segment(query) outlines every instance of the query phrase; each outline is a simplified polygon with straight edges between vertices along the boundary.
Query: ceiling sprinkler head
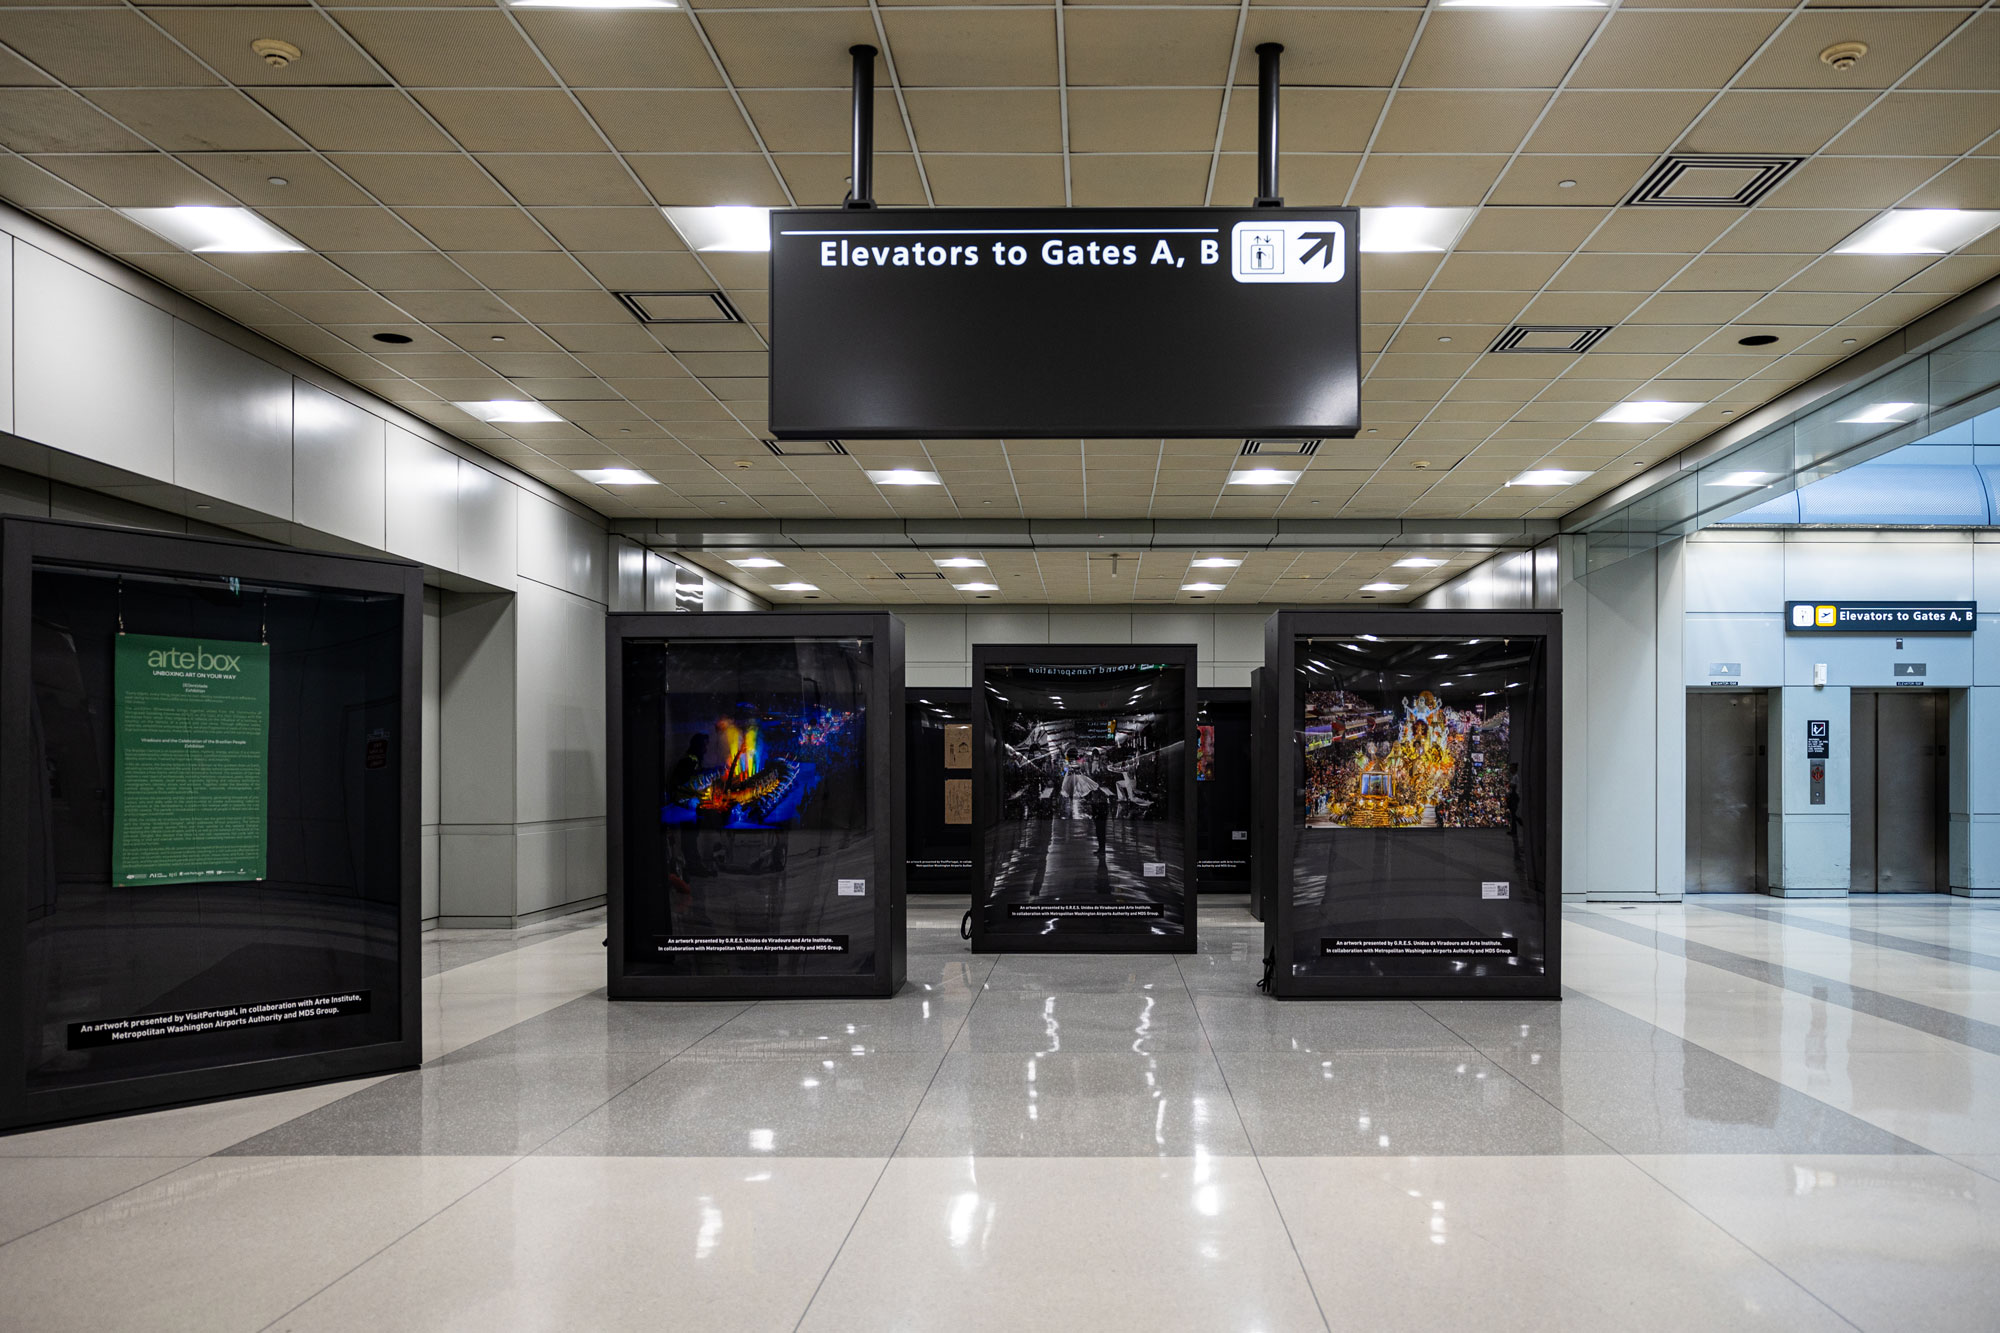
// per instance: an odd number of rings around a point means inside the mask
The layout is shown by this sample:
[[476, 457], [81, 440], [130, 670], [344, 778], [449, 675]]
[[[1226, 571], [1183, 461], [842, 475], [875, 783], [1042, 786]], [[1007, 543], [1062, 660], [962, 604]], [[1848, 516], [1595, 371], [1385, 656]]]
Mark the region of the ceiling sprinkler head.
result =
[[1820, 53], [1819, 60], [1838, 71], [1847, 71], [1856, 66], [1869, 49], [1865, 43], [1856, 41], [1847, 41], [1833, 44]]
[[281, 69], [286, 67], [302, 58], [302, 51], [296, 45], [280, 39], [261, 38], [253, 41], [250, 45], [253, 52], [261, 57], [268, 66]]

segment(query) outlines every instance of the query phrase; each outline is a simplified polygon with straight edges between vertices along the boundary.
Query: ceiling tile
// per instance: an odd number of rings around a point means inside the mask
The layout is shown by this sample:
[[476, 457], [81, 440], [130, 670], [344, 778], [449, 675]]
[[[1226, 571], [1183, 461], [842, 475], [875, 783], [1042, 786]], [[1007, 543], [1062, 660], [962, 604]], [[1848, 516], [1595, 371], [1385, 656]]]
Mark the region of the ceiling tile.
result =
[[557, 245], [528, 213], [514, 205], [494, 207], [414, 207], [399, 209], [400, 216], [438, 248], [448, 251], [517, 251], [558, 249]]
[[171, 151], [273, 151], [303, 148], [304, 144], [269, 113], [237, 91], [225, 89], [176, 89], [168, 90], [100, 90], [91, 95], [95, 103], [155, 146]]
[[[1289, 84], [1334, 90], [1390, 87], [1409, 50], [1420, 20], [1415, 11], [1394, 12], [1368, 9], [1303, 7], [1279, 11], [1251, 5], [1246, 14], [1234, 82], [1250, 91], [1247, 115], [1254, 115], [1254, 93], [1258, 76], [1257, 44], [1272, 41], [1283, 43], [1282, 78], [1286, 85], [1286, 113], [1289, 117], [1293, 91]], [[1492, 86], [1476, 82], [1433, 86]], [[1240, 100], [1232, 110], [1245, 109]]]
[[1209, 162], [1207, 157], [1191, 154], [1071, 154], [1072, 199], [1079, 206], [1145, 205], [1162, 206], [1198, 206], [1202, 201]]
[[157, 30], [136, 9], [105, 7], [60, 9], [0, 9], [0, 41], [71, 87], [164, 87], [216, 85], [219, 80]]
[[629, 152], [755, 152], [758, 144], [734, 99], [724, 90], [590, 90], [577, 93], [585, 109], [617, 150]]
[[1525, 148], [1536, 153], [1634, 153], [1663, 151], [1674, 144], [1682, 132], [1705, 107], [1713, 94], [1705, 92], [1651, 92], [1574, 90], [1560, 92]]
[[65, 87], [0, 90], [0, 144], [20, 153], [63, 153], [144, 152], [150, 144]]
[[673, 227], [657, 208], [589, 207], [530, 207], [530, 212], [564, 247], [576, 251], [680, 251], [686, 248]]
[[474, 160], [460, 153], [444, 154], [334, 154], [330, 160], [376, 198], [392, 206], [409, 205], [510, 206], [513, 201]]
[[[389, 78], [321, 10], [302, 6], [225, 5], [216, 7], [178, 6], [149, 8], [145, 13], [201, 60], [234, 84], [309, 87], [388, 84]], [[301, 51], [300, 58], [284, 67], [274, 67], [250, 46], [254, 40], [266, 38], [288, 41]]]
[[453, 142], [406, 93], [392, 89], [257, 88], [249, 94], [313, 146], [326, 151], [421, 152], [453, 149]]
[[1472, 205], [1480, 203], [1509, 159], [1504, 156], [1464, 154], [1431, 155], [1415, 154], [1398, 155], [1377, 153], [1366, 157], [1348, 202], [1361, 206], [1422, 204], [1432, 206]]
[[509, 11], [560, 78], [572, 88], [714, 88], [723, 83], [685, 12], [652, 10], [619, 10], [579, 13], [570, 9], [529, 9]]
[[1569, 85], [1576, 88], [1718, 89], [1738, 71], [1782, 20], [1781, 14], [1707, 11], [1665, 12], [1622, 9], [1609, 17], [1605, 31], [1584, 59]]
[[563, 204], [614, 207], [645, 207], [652, 202], [621, 158], [610, 153], [533, 154], [481, 154], [479, 164], [492, 173], [515, 199], [524, 204]]
[[530, 45], [502, 12], [435, 9], [346, 9], [339, 12], [339, 23], [399, 82], [409, 88], [527, 88], [552, 86], [556, 81]]
[[770, 163], [760, 154], [630, 154], [626, 159], [655, 198], [665, 205], [700, 205], [733, 204], [784, 206], [788, 201]]
[[[954, 155], [926, 151], [925, 164], [937, 205], [945, 207], [995, 206], [1037, 206], [1060, 207], [1064, 202], [1063, 163], [1058, 155]], [[919, 141], [924, 133], [919, 127]]]
[[[701, 24], [733, 83], [739, 88], [845, 88], [851, 85], [851, 46], [858, 44], [878, 45], [880, 40], [866, 8], [816, 11], [752, 12], [712, 11], [702, 13]], [[903, 55], [894, 24], [899, 16], [885, 15], [903, 82], [910, 83], [909, 71], [901, 69]], [[1008, 82], [1008, 80], [957, 80], [951, 82]]]
[[1656, 161], [1654, 156], [1617, 155], [1597, 156], [1522, 154], [1509, 166], [1494, 189], [1488, 202], [1498, 205], [1612, 205], [1622, 202]]
[[[941, 90], [913, 89], [905, 94], [918, 145], [927, 156], [938, 152], [1021, 153], [1059, 152], [1063, 144], [1060, 95], [1054, 89], [1009, 89]], [[845, 127], [844, 114], [835, 124]]]
[[[747, 90], [740, 95], [765, 145], [773, 153], [847, 153], [851, 147], [852, 94], [850, 90]], [[877, 88], [874, 113], [875, 148], [878, 153], [906, 152], [909, 145], [893, 90]], [[703, 151], [718, 151], [714, 141], [697, 145]], [[737, 128], [743, 128], [740, 114], [736, 115]], [[724, 140], [734, 136], [725, 132]]]
[[73, 155], [49, 154], [35, 156], [33, 160], [54, 174], [106, 204], [117, 206], [168, 206], [186, 204], [229, 204], [229, 197], [176, 160], [162, 153], [94, 153]]
[[556, 90], [511, 89], [507, 90], [436, 90], [417, 93], [419, 101], [465, 149], [475, 152], [602, 152], [606, 143], [566, 93]]
[[1403, 78], [1403, 86], [1414, 88], [1553, 88], [1560, 82], [1602, 19], [1595, 11], [1522, 9], [1460, 9], [1433, 12]]
[[[1740, 76], [1738, 85], [1745, 88], [1882, 89], [1890, 87], [1965, 18], [1963, 14], [1884, 9], [1841, 8], [1836, 10], [1808, 10], [1795, 16]], [[1839, 41], [1861, 41], [1869, 47], [1865, 56], [1848, 69], [1837, 70], [1819, 58], [1820, 52]]]
[[[1054, 14], [1048, 10], [888, 10], [881, 15], [900, 81], [906, 87], [971, 88], [1022, 86], [1055, 87], [1058, 83]], [[842, 44], [841, 74], [816, 86], [846, 86], [849, 81]], [[853, 41], [874, 42], [873, 35], [855, 37]]]
[[1688, 151], [1715, 153], [1815, 153], [1865, 109], [1872, 99], [1870, 93], [1726, 92], [1690, 129], [1679, 146]]
[[1072, 88], [1094, 85], [1139, 85], [1221, 86], [1228, 79], [1231, 41], [1236, 29], [1236, 15], [1223, 8], [1147, 9], [1095, 6], [1065, 12], [1066, 73]]
[[1504, 153], [1514, 151], [1549, 100], [1543, 92], [1442, 92], [1417, 89], [1396, 94], [1376, 136], [1372, 151], [1382, 153]]
[[1186, 152], [1212, 152], [1215, 140], [1221, 101], [1221, 90], [1101, 88], [1072, 88], [1068, 101], [1071, 152], [1077, 153], [1173, 151]]

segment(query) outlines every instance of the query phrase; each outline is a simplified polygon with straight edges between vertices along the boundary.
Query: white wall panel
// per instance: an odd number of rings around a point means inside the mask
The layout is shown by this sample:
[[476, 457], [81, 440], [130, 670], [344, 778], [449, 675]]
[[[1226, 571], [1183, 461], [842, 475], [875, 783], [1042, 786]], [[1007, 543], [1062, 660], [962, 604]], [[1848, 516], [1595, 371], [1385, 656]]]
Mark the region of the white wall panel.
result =
[[380, 550], [386, 539], [386, 424], [378, 416], [304, 381], [293, 379], [293, 477], [292, 518], [302, 525]]
[[1132, 616], [1130, 612], [1106, 611], [1052, 611], [1047, 614], [1047, 642], [1054, 644], [1127, 644], [1132, 642]]
[[290, 373], [185, 323], [174, 320], [174, 445], [172, 481], [179, 486], [282, 519], [293, 518], [293, 391]]
[[1214, 658], [1215, 627], [1216, 617], [1214, 613], [1169, 611], [1165, 612], [1132, 612], [1130, 618], [1132, 643], [1193, 644], [1197, 647], [1198, 662], [1207, 663]]
[[645, 582], [646, 550], [630, 539], [614, 534], [607, 537], [610, 593], [609, 610], [616, 612], [642, 612], [645, 608]]
[[15, 433], [25, 438], [116, 467], [163, 480], [173, 477], [174, 319], [165, 312], [34, 247], [14, 241]]
[[1778, 533], [1704, 534], [1685, 543], [1686, 610], [1690, 613], [1746, 612], [1780, 613], [1785, 599], [1785, 546]]
[[1569, 876], [1582, 870], [1582, 884], [1567, 880], [1565, 887], [1597, 895], [1654, 893], [1657, 759], [1656, 706], [1656, 562], [1651, 556], [1632, 558], [1593, 572], [1583, 581], [1587, 607], [1582, 643], [1567, 642], [1569, 669], [1582, 671], [1585, 707], [1582, 717], [1566, 709], [1566, 724], [1585, 726], [1586, 781], [1581, 808], [1586, 836], [1583, 863], [1565, 866]]
[[966, 614], [958, 611], [940, 612], [897, 612], [905, 628], [905, 661], [909, 664], [928, 663], [961, 664], [969, 661]]
[[515, 818], [517, 639], [515, 599], [505, 594], [448, 592], [443, 595], [440, 646], [441, 755], [440, 778], [440, 822], [446, 825], [511, 825]]
[[[518, 575], [557, 589], [565, 586], [566, 573], [564, 512], [560, 506], [540, 497], [524, 496], [517, 505], [517, 533], [516, 566]], [[665, 560], [648, 563], [669, 564]]]
[[[1684, 627], [1682, 684], [1692, 686], [1738, 685], [1751, 688], [1773, 688], [1783, 684], [1785, 640], [1782, 611], [1763, 614], [1686, 614]], [[1738, 667], [1738, 673], [1732, 677], [1713, 668], [1730, 665]]]
[[981, 644], [1049, 643], [1048, 612], [1041, 610], [1008, 610], [972, 611], [966, 613], [966, 633], [969, 662], [971, 650]]
[[441, 569], [454, 569], [457, 558], [458, 457], [391, 423], [386, 430], [385, 467], [386, 548], [394, 554]]
[[1843, 534], [1837, 537], [1795, 532], [1786, 544], [1786, 600], [1833, 598], [1848, 600], [1970, 600], [1974, 595], [1972, 546], [1962, 535], [1909, 533]]
[[1218, 663], [1253, 663], [1261, 666], [1264, 660], [1264, 628], [1270, 613], [1266, 611], [1248, 612], [1214, 612], [1214, 656]]
[[13, 347], [14, 321], [13, 244], [10, 238], [0, 233], [0, 429], [14, 432], [14, 366]]
[[[502, 588], [514, 588], [516, 581], [516, 507], [518, 490], [497, 475], [462, 458], [458, 460], [456, 505], [457, 551], [454, 568], [459, 574]], [[604, 534], [595, 534], [601, 543]]]

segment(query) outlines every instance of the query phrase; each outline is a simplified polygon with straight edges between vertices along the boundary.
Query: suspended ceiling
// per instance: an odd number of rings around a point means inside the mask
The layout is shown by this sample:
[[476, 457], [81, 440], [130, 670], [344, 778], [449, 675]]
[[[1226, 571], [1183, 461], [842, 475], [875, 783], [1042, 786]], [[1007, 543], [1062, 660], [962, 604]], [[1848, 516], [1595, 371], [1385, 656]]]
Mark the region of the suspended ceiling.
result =
[[[1828, 257], [1827, 251], [1885, 206], [2000, 208], [2000, 15], [1989, 6], [1728, 6], [1504, 11], [1405, 6], [817, 5], [779, 9], [698, 0], [691, 9], [606, 12], [455, 5], [95, 5], [0, 8], [0, 195], [618, 519], [1545, 519], [1558, 516], [2000, 270], [2000, 231], [1950, 256]], [[1451, 254], [1366, 255], [1362, 261], [1366, 434], [1322, 447], [1294, 486], [1226, 485], [1240, 440], [852, 442], [849, 456], [778, 458], [765, 448], [764, 256], [689, 252], [658, 205], [836, 203], [845, 191], [849, 44], [881, 46], [876, 191], [883, 204], [1245, 204], [1253, 193], [1255, 44], [1286, 43], [1282, 187], [1288, 202], [1480, 207]], [[1620, 207], [1662, 153], [1800, 154], [1808, 159], [1755, 208]], [[312, 248], [308, 254], [194, 256], [118, 215], [114, 206], [247, 204]], [[611, 292], [717, 287], [747, 325], [642, 327]], [[1584, 355], [1483, 353], [1513, 323], [1611, 325]], [[519, 397], [542, 400], [562, 423], [500, 426], [472, 420], [451, 402]], [[1638, 397], [1702, 403], [1673, 426], [1595, 424], [1608, 406]], [[575, 468], [641, 468], [659, 486], [599, 488]], [[940, 486], [877, 488], [864, 468], [935, 470]], [[1561, 489], [1508, 485], [1525, 468], [1573, 468], [1586, 479]], [[279, 70], [251, 53], [255, 38], [291, 41], [304, 56]], [[1818, 53], [1848, 39], [1871, 48], [1853, 70], [1834, 70]], [[865, 588], [866, 554], [840, 554], [822, 572]], [[1080, 585], [1030, 553], [1040, 598]], [[1340, 552], [1323, 575], [1327, 596], [1366, 561]]]

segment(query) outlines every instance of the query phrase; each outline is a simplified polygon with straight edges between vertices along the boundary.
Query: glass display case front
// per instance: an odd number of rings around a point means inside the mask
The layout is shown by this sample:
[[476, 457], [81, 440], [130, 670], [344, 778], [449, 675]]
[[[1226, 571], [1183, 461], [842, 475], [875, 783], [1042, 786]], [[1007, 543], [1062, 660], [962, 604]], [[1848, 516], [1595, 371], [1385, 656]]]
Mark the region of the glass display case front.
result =
[[1202, 892], [1249, 892], [1252, 857], [1250, 747], [1251, 725], [1249, 692], [1244, 689], [1202, 689], [1197, 720], [1196, 799], [1197, 831], [1197, 883]]
[[868, 634], [770, 634], [739, 622], [739, 634], [714, 633], [718, 621], [752, 621], [752, 617], [715, 617], [674, 623], [669, 637], [622, 636], [619, 641], [620, 808], [614, 994], [812, 993], [819, 984], [847, 981], [827, 993], [855, 993], [890, 976], [897, 958], [883, 928], [885, 904], [900, 901], [901, 854], [887, 871], [883, 853], [902, 825], [887, 807], [893, 768], [886, 754], [899, 729], [900, 708], [882, 703], [890, 672], [879, 637]]
[[[1174, 647], [975, 650], [976, 849], [974, 949], [1184, 951], [1193, 948], [1193, 649]], [[1054, 660], [1005, 660], [1020, 653], [1044, 654]]]
[[972, 869], [972, 756], [970, 692], [963, 688], [911, 688], [905, 692], [905, 749], [908, 809], [906, 869], [909, 892], [962, 894], [970, 892]]
[[6, 871], [10, 924], [1, 932], [21, 1064], [0, 1098], [0, 1122], [33, 1123], [413, 1065], [419, 1058], [415, 955], [417, 865], [413, 710], [421, 581], [415, 566], [269, 551], [251, 544], [108, 532], [72, 524], [9, 524], [9, 555], [26, 595], [7, 621]]
[[1554, 719], [1550, 712], [1555, 651], [1549, 632], [1454, 632], [1446, 612], [1426, 623], [1422, 612], [1343, 631], [1302, 624], [1290, 637], [1290, 686], [1279, 715], [1293, 770], [1286, 882], [1279, 885], [1274, 988], [1278, 994], [1339, 993], [1553, 993], [1555, 890], [1550, 862]]

